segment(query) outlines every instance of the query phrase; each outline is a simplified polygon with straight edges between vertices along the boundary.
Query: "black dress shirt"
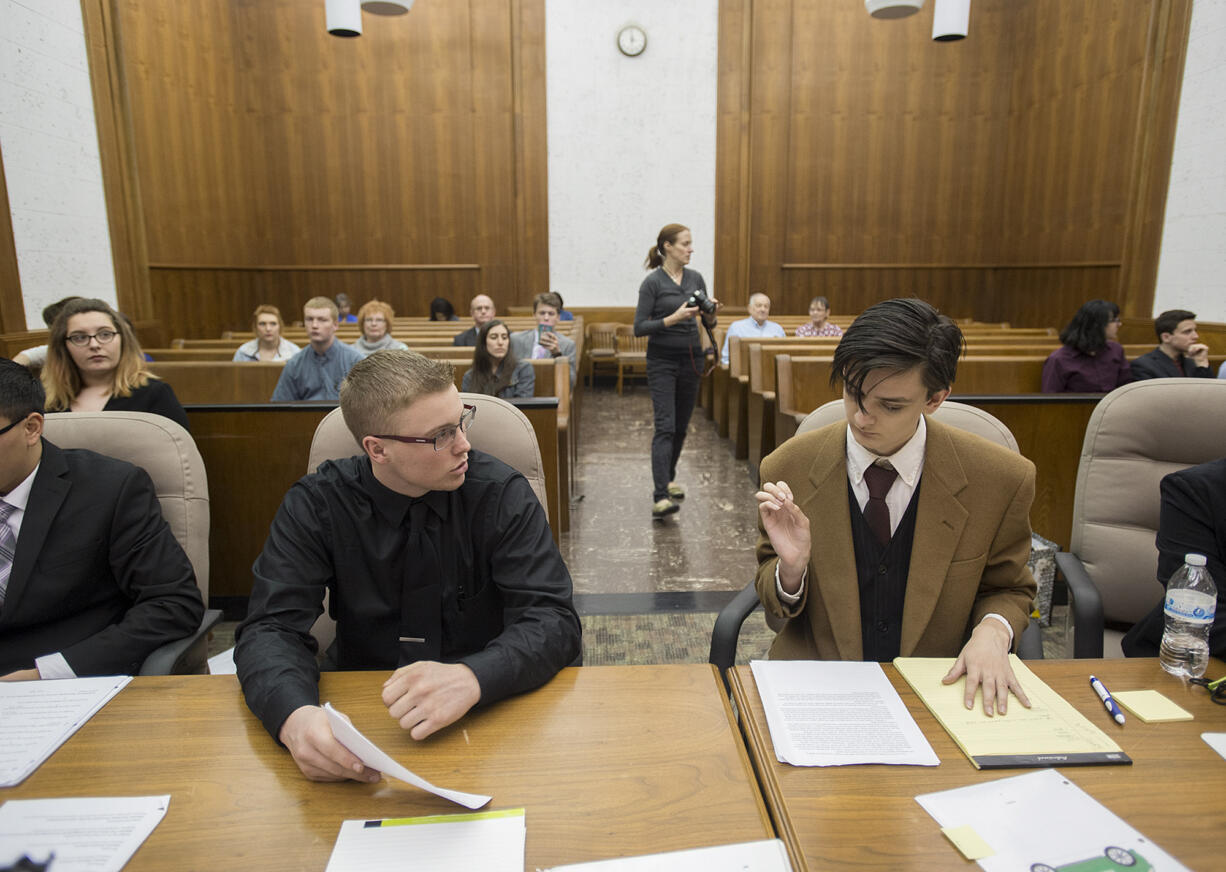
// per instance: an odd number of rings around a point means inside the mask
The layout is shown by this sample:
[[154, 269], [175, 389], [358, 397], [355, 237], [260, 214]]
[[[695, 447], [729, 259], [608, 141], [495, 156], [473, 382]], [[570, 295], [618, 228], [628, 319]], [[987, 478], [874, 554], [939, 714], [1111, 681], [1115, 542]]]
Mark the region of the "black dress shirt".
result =
[[[456, 491], [433, 491], [416, 500], [385, 488], [373, 475], [369, 458], [362, 456], [326, 463], [291, 487], [274, 519], [264, 549], [253, 566], [254, 582], [248, 616], [236, 631], [236, 667], [249, 706], [275, 738], [284, 720], [298, 707], [318, 704], [316, 644], [309, 630], [321, 612], [325, 590], [330, 593], [329, 610], [338, 627], [329, 659], [340, 669], [393, 669], [417, 659], [464, 663], [475, 672], [483, 704], [540, 686], [577, 657], [580, 649], [580, 625], [572, 600], [572, 579], [555, 546], [541, 506], [525, 477], [497, 459], [472, 449], [464, 483]], [[412, 516], [424, 516], [424, 548], [411, 524]], [[428, 510], [410, 511], [415, 503], [424, 503]]]

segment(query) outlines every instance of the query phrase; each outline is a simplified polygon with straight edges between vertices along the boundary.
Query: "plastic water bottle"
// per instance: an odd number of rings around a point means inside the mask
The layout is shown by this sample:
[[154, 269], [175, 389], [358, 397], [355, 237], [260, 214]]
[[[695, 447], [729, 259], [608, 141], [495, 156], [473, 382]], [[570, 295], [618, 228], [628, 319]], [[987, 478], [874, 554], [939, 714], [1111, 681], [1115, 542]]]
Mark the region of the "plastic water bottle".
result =
[[1209, 653], [1209, 634], [1213, 623], [1217, 598], [1217, 588], [1207, 569], [1205, 556], [1189, 552], [1182, 567], [1168, 581], [1164, 608], [1165, 616], [1165, 628], [1160, 647], [1160, 663], [1167, 672], [1177, 676], [1199, 678], [1205, 674]]

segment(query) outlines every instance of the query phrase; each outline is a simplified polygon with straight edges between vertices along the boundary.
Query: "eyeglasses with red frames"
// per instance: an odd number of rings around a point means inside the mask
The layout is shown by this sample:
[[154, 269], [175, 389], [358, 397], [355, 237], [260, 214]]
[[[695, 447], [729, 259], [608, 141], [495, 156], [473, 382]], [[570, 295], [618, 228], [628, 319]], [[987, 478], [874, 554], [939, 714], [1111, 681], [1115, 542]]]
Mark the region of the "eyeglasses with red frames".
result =
[[449, 427], [441, 431], [434, 438], [415, 437], [392, 435], [375, 435], [374, 438], [385, 439], [412, 444], [427, 444], [432, 445], [435, 452], [446, 449], [454, 442], [457, 433], [466, 433], [475, 419], [477, 409], [475, 405], [464, 404], [463, 409], [458, 425]]

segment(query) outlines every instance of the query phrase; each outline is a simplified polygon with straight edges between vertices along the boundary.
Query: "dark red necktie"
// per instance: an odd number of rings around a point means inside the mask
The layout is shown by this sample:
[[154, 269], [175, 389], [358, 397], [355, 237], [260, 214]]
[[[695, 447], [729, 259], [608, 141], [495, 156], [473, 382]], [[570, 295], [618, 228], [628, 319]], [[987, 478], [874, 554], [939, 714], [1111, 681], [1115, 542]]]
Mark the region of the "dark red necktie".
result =
[[890, 467], [884, 467], [874, 464], [865, 470], [864, 479], [869, 491], [869, 499], [865, 505], [863, 515], [871, 531], [883, 546], [888, 544], [891, 538], [891, 526], [889, 509], [885, 501], [886, 496], [897, 476], [897, 471]]

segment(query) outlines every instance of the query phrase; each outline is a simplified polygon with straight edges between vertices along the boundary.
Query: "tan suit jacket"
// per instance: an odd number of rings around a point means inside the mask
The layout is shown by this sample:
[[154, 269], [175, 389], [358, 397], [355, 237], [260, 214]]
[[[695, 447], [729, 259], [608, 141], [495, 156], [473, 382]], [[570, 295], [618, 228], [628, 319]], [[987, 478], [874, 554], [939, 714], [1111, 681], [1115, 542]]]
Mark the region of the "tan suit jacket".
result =
[[[972, 630], [987, 613], [998, 613], [1011, 623], [1016, 643], [1028, 622], [1037, 586], [1026, 565], [1030, 551], [1029, 511], [1034, 497], [1035, 469], [1031, 461], [979, 437], [929, 419], [923, 471], [920, 479], [915, 533], [904, 602], [900, 649], [901, 656], [956, 657]], [[861, 660], [862, 650], [859, 591], [852, 538], [846, 462], [846, 422], [840, 422], [789, 439], [762, 462], [761, 481], [787, 481], [798, 505], [809, 519], [812, 543], [805, 593], [795, 606], [783, 605], [774, 587], [777, 557], [759, 521], [757, 592], [768, 612], [787, 621], [769, 652], [773, 659]]]

